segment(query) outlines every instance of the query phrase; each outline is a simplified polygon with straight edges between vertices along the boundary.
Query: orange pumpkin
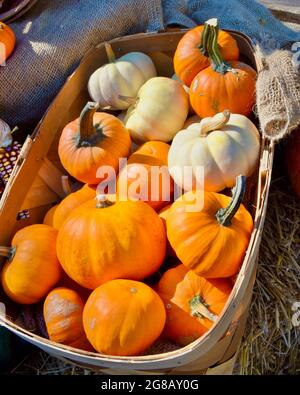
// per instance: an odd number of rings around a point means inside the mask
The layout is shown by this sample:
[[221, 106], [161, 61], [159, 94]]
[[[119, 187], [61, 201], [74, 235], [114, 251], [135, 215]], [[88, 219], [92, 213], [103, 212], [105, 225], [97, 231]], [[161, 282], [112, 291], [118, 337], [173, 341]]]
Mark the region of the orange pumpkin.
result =
[[[202, 70], [209, 67], [210, 63], [207, 51], [207, 44], [209, 29], [209, 24], [211, 20], [210, 20], [205, 23], [205, 25], [199, 26], [188, 31], [179, 42], [174, 57], [174, 67], [176, 74], [185, 85], [190, 86], [195, 76]], [[239, 56], [239, 50], [235, 39], [228, 33], [220, 29], [217, 42], [222, 56], [225, 60], [238, 60]]]
[[14, 49], [15, 45], [15, 35], [12, 29], [8, 26], [2, 22], [0, 20], [0, 65], [4, 63], [12, 53]]
[[95, 349], [99, 352], [110, 355], [129, 356], [139, 355], [143, 352], [160, 336], [165, 324], [166, 314], [164, 306], [162, 301], [155, 291], [148, 286], [140, 282], [120, 279], [107, 282], [93, 291], [85, 306], [83, 314], [83, 324], [87, 337]]
[[197, 206], [197, 196], [198, 192], [191, 191], [185, 194], [172, 205], [167, 216], [167, 231], [168, 239], [177, 256], [184, 265], [190, 269], [194, 270], [197, 274], [206, 278], [218, 278], [234, 276], [237, 273], [244, 258], [248, 245], [253, 227], [253, 221], [251, 215], [241, 203], [245, 192], [246, 180], [245, 176], [238, 176], [237, 181], [232, 198], [224, 195], [212, 192], [204, 192], [204, 197], [203, 208]]
[[84, 306], [84, 303], [80, 296], [73, 290], [66, 288], [60, 287], [51, 291], [47, 296], [44, 303], [43, 311], [45, 323], [50, 340], [76, 348], [92, 351], [92, 347], [86, 337], [83, 326], [82, 318]]
[[127, 162], [128, 164], [137, 163], [142, 163], [144, 164], [166, 166], [168, 165], [168, 156], [170, 145], [164, 142], [158, 141], [148, 141], [141, 146], [129, 157]]
[[141, 200], [147, 203], [156, 211], [161, 210], [164, 206], [168, 205], [173, 198], [173, 194], [174, 184], [166, 165], [162, 166], [156, 165], [156, 168], [148, 164], [138, 163], [132, 163], [127, 166], [120, 172], [117, 183], [117, 196], [123, 196], [130, 200]]
[[[164, 225], [164, 226], [166, 230], [166, 221], [169, 210], [171, 206], [171, 204], [166, 206], [159, 212], [159, 217], [160, 217]], [[167, 255], [174, 257], [176, 257], [176, 254], [174, 250], [171, 246], [168, 239], [167, 240], [167, 250], [166, 248]]]
[[117, 172], [119, 164], [119, 159], [129, 156], [131, 146], [131, 142], [129, 133], [120, 120], [112, 115], [105, 113], [96, 113], [99, 104], [89, 102], [82, 111], [80, 118], [73, 121], [66, 126], [63, 131], [60, 138], [58, 150], [59, 156], [64, 168], [74, 177], [80, 181], [91, 184], [97, 184], [104, 180], [113, 178], [113, 175], [97, 175], [98, 171], [101, 166], [110, 166]]
[[166, 236], [164, 226], [155, 211], [144, 202], [121, 201], [114, 203], [108, 200], [105, 195], [99, 195], [97, 204], [92, 200], [82, 205], [69, 216], [60, 229], [57, 242], [57, 251], [59, 259], [66, 273], [75, 281], [84, 287], [92, 289], [107, 281], [118, 278], [129, 278], [137, 280], [143, 279], [158, 270], [164, 259], [166, 250]]
[[216, 322], [232, 290], [232, 286], [228, 279], [220, 279], [208, 280], [195, 274], [192, 270], [189, 271], [184, 265], [180, 265], [165, 272], [158, 284], [157, 291], [165, 303], [167, 317], [164, 330], [164, 334], [168, 339], [173, 341], [181, 346], [185, 346], [197, 339], [210, 329], [212, 325]]
[[5, 292], [11, 299], [20, 304], [31, 304], [36, 303], [42, 299], [60, 279], [62, 272], [56, 253], [56, 247], [57, 231], [52, 227], [42, 224], [37, 224], [26, 227], [18, 231], [13, 238], [11, 247], [0, 247], [0, 256], [4, 256], [8, 258], [2, 270], [2, 285]]
[[54, 227], [53, 222], [55, 213], [58, 207], [58, 204], [49, 209], [46, 214], [43, 221], [43, 224]]
[[75, 192], [71, 193], [60, 202], [53, 215], [53, 227], [58, 230], [60, 229], [64, 221], [66, 220], [73, 210], [89, 200], [96, 198], [96, 191], [97, 185], [91, 185], [85, 184], [82, 188]]
[[241, 114], [246, 116], [249, 115], [255, 102], [255, 96], [256, 74], [255, 70], [248, 65], [244, 63], [236, 61], [225, 62], [219, 49], [217, 44], [218, 36], [218, 26], [211, 25], [210, 28], [207, 51], [213, 64], [199, 72], [193, 80], [190, 89], [190, 102], [194, 110], [201, 118], [210, 117], [227, 109], [232, 113]]

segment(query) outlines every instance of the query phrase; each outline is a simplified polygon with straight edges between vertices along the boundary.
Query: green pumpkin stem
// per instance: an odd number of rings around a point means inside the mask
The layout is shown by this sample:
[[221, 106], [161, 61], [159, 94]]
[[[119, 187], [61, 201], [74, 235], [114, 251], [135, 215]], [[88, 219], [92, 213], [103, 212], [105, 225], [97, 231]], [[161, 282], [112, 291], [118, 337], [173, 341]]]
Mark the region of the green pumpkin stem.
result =
[[198, 318], [206, 318], [212, 322], [216, 322], [218, 318], [218, 316], [213, 313], [209, 310], [209, 306], [205, 303], [204, 299], [199, 295], [195, 295], [189, 302], [189, 304], [191, 311], [191, 315]]
[[7, 258], [10, 262], [12, 260], [16, 252], [16, 248], [14, 247], [8, 247], [0, 246], [0, 256], [3, 257]]
[[99, 104], [94, 102], [88, 102], [83, 109], [80, 115], [79, 128], [79, 138], [78, 147], [84, 147], [91, 146], [92, 144], [90, 140], [94, 136], [99, 132], [98, 128], [95, 126], [93, 121], [94, 115], [98, 108], [99, 108]]
[[214, 70], [222, 74], [226, 73], [233, 70], [230, 64], [224, 61], [219, 48], [218, 41], [219, 26], [216, 18], [213, 18], [205, 23], [209, 26], [209, 30], [207, 42], [207, 46], [206, 50], [210, 59], [211, 59], [212, 65]]
[[110, 44], [106, 42], [104, 43], [105, 47], [106, 53], [109, 63], [112, 63], [116, 61], [116, 58], [113, 50]]
[[229, 204], [226, 208], [222, 208], [218, 210], [216, 214], [216, 218], [219, 224], [227, 227], [231, 225], [231, 221], [234, 216], [238, 210], [243, 200], [245, 194], [246, 188], [246, 177], [241, 175], [239, 175], [236, 179], [236, 184], [232, 191], [232, 196], [231, 200]]
[[210, 21], [206, 21], [208, 22], [205, 22], [204, 28], [201, 35], [201, 43], [199, 47], [199, 48], [201, 52], [204, 56], [208, 56], [207, 45], [207, 41], [209, 37], [210, 29], [210, 27], [208, 23]]

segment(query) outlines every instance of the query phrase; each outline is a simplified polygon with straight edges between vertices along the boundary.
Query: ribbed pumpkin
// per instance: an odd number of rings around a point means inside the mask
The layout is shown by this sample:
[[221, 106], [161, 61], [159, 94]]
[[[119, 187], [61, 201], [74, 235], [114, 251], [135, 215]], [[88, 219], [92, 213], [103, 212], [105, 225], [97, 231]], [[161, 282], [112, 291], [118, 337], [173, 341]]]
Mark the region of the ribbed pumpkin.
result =
[[8, 58], [12, 53], [14, 49], [15, 45], [15, 35], [12, 29], [7, 25], [0, 21], [0, 65], [2, 65]]
[[249, 115], [255, 102], [255, 88], [257, 75], [254, 69], [247, 64], [237, 61], [225, 62], [219, 49], [217, 44], [218, 36], [218, 29], [217, 20], [209, 25], [209, 35], [207, 43], [207, 52], [213, 64], [199, 72], [193, 80], [190, 89], [190, 102], [196, 114], [203, 118], [212, 116], [227, 109], [232, 113], [245, 115]]
[[170, 145], [164, 142], [158, 141], [149, 141], [140, 146], [128, 159], [127, 164], [136, 163], [142, 163], [152, 165], [157, 165], [161, 166], [163, 165], [167, 166], [168, 162], [168, 156]]
[[92, 184], [97, 184], [106, 179], [106, 175], [96, 175], [101, 166], [111, 166], [117, 172], [119, 164], [119, 159], [128, 157], [131, 146], [131, 140], [128, 132], [120, 120], [112, 115], [105, 113], [96, 113], [98, 106], [96, 103], [89, 102], [82, 111], [80, 118], [73, 121], [66, 126], [63, 131], [60, 138], [58, 150], [59, 156], [64, 167], [73, 177], [82, 182]]
[[126, 166], [119, 174], [117, 185], [117, 196], [126, 196], [127, 199], [135, 201], [141, 200], [150, 205], [155, 211], [159, 211], [173, 200], [173, 190], [174, 186], [172, 178], [169, 173], [167, 165], [161, 166], [157, 166], [155, 167], [148, 164], [138, 163], [133, 163]]
[[[207, 44], [210, 20], [203, 25], [194, 28], [188, 31], [181, 39], [178, 44], [174, 57], [174, 68], [177, 75], [185, 85], [190, 86], [195, 76], [203, 69], [209, 67], [210, 63], [207, 51]], [[220, 29], [217, 42], [222, 56], [225, 60], [238, 60], [239, 56], [239, 50], [235, 39], [228, 33]]]
[[83, 314], [83, 321], [84, 327], [87, 337], [95, 349], [99, 352], [104, 354], [124, 356], [131, 356], [138, 355], [145, 351], [160, 335], [165, 325], [166, 314], [164, 306], [162, 301], [155, 291], [148, 286], [140, 282], [129, 280], [120, 279], [107, 282], [93, 291], [85, 306]]
[[[257, 167], [259, 159], [260, 147], [260, 135], [255, 125], [245, 116], [238, 114], [230, 114], [227, 110], [212, 117], [204, 118], [200, 122], [191, 124], [188, 128], [179, 132], [175, 137], [172, 142], [168, 157], [169, 169], [171, 175], [176, 183], [187, 191], [198, 188], [204, 189], [208, 191], [217, 192], [221, 191], [226, 188], [230, 188], [234, 186], [236, 178], [240, 173], [246, 176], [251, 176]], [[185, 177], [184, 174], [185, 169], [191, 169], [191, 177]], [[202, 168], [204, 173], [203, 179], [196, 173]]]
[[93, 185], [86, 184], [82, 188], [75, 192], [71, 193], [62, 200], [56, 209], [53, 215], [53, 227], [59, 230], [65, 220], [66, 220], [73, 210], [89, 200], [96, 198], [96, 190], [97, 186]]
[[133, 140], [138, 144], [146, 141], [153, 140], [167, 142], [172, 140], [175, 135], [182, 127], [187, 117], [189, 107], [188, 96], [181, 83], [166, 77], [154, 77], [147, 81], [140, 89], [137, 97], [129, 108], [124, 122]]
[[210, 329], [212, 325], [216, 322], [232, 290], [232, 286], [229, 280], [225, 279], [220, 279], [208, 280], [195, 274], [192, 270], [188, 270], [184, 265], [180, 265], [165, 272], [159, 282], [156, 288], [158, 293], [165, 303], [167, 317], [164, 331], [164, 335], [169, 339], [181, 346], [185, 346], [197, 339]]
[[99, 195], [97, 204], [92, 200], [84, 204], [74, 211], [63, 224], [59, 232], [57, 244], [57, 251], [59, 259], [66, 273], [75, 281], [84, 287], [92, 289], [107, 281], [118, 278], [143, 279], [156, 271], [164, 260], [166, 249], [166, 236], [164, 227], [160, 219], [153, 209], [143, 202], [122, 201], [114, 203], [108, 200], [105, 195]]
[[7, 261], [4, 266], [2, 272], [2, 285], [5, 292], [11, 299], [20, 304], [32, 304], [42, 300], [51, 289], [57, 283], [61, 276], [62, 270], [56, 255], [56, 247], [57, 231], [52, 227], [42, 224], [28, 226], [20, 230], [15, 234], [10, 247], [0, 247], [0, 256], [7, 256]]
[[82, 318], [84, 306], [84, 302], [77, 292], [67, 288], [59, 287], [51, 291], [47, 296], [44, 303], [43, 311], [45, 323], [50, 340], [76, 348], [92, 351], [92, 347], [86, 337], [83, 326]]
[[204, 198], [203, 207], [197, 206], [195, 193], [201, 193], [190, 191], [183, 195], [172, 205], [167, 216], [167, 231], [168, 239], [177, 256], [183, 264], [197, 274], [206, 278], [217, 278], [230, 277], [237, 273], [244, 258], [246, 250], [248, 246], [253, 226], [253, 221], [251, 215], [241, 203], [245, 192], [246, 180], [244, 176], [239, 176], [234, 190], [232, 198], [224, 195], [211, 192], [204, 192]]
[[97, 69], [91, 76], [88, 83], [88, 89], [91, 97], [94, 101], [98, 102], [101, 108], [108, 108], [112, 110], [120, 110], [127, 109], [130, 104], [120, 98], [124, 96], [136, 97], [141, 86], [149, 79], [157, 75], [155, 67], [150, 57], [143, 53], [139, 52], [130, 52], [116, 59], [114, 53], [110, 44], [106, 43], [105, 44], [106, 51], [109, 63]]

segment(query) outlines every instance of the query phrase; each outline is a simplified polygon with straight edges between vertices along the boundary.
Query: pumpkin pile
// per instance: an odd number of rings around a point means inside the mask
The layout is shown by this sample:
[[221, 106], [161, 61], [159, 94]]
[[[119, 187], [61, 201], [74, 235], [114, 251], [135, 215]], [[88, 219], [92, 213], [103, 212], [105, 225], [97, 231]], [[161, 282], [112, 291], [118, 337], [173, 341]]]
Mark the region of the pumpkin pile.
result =
[[[174, 58], [175, 78], [158, 76], [154, 63], [145, 53], [131, 52], [116, 59], [110, 44], [105, 47], [109, 63], [94, 71], [90, 77], [87, 89], [93, 101], [87, 103], [78, 118], [66, 125], [61, 134], [58, 151], [61, 162], [68, 174], [81, 183], [81, 187], [67, 196], [47, 212], [43, 223], [24, 228], [16, 233], [9, 247], [0, 247], [0, 255], [7, 258], [1, 276], [3, 289], [10, 298], [19, 304], [31, 304], [44, 301], [44, 318], [49, 337], [52, 341], [76, 348], [110, 355], [131, 356], [143, 354], [158, 338], [165, 338], [183, 347], [203, 335], [217, 322], [231, 293], [233, 281], [243, 262], [253, 228], [253, 219], [243, 203], [247, 180], [257, 168], [260, 148], [260, 135], [248, 117], [253, 106], [256, 73], [251, 67], [239, 61], [239, 51], [236, 41], [230, 34], [219, 29], [216, 18], [200, 26], [187, 32], [179, 42]], [[195, 113], [189, 120], [190, 104]], [[233, 188], [230, 197], [226, 188]]]

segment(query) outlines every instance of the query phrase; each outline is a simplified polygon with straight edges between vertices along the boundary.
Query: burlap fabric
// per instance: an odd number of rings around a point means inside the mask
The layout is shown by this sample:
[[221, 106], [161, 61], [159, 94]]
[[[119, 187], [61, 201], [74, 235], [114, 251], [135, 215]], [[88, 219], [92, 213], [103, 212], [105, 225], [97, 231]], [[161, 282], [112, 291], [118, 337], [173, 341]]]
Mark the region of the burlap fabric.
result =
[[[282, 47], [290, 42], [300, 41], [300, 34], [288, 28], [275, 19], [267, 9], [252, 0], [114, 0], [110, 1], [98, 0], [39, 0], [30, 12], [12, 24], [17, 36], [17, 48], [5, 67], [0, 67], [0, 117], [11, 125], [35, 122], [40, 118], [68, 76], [74, 69], [85, 52], [94, 45], [102, 41], [132, 33], [147, 31], [158, 31], [172, 24], [188, 27], [192, 27], [212, 17], [218, 17], [221, 27], [238, 30], [247, 34], [266, 51]], [[282, 68], [274, 66], [271, 73], [280, 72], [280, 80], [276, 76], [277, 86], [279, 81], [293, 90], [294, 85], [285, 81], [293, 74], [291, 69], [282, 73]], [[267, 115], [272, 117], [267, 100], [258, 97], [261, 121]], [[287, 98], [277, 97], [278, 108], [273, 111], [277, 120], [280, 109], [288, 104]], [[259, 77], [259, 81], [271, 79], [266, 69]], [[263, 132], [266, 124], [271, 125], [270, 121], [262, 121]], [[283, 130], [290, 130], [289, 119]], [[271, 86], [266, 85], [267, 92], [274, 85], [273, 81]], [[277, 87], [275, 93], [285, 91]], [[288, 114], [287, 108], [282, 114]], [[297, 114], [297, 108], [292, 112]], [[278, 132], [282, 136], [282, 129]], [[291, 97], [296, 97], [293, 92]], [[257, 94], [260, 95], [260, 87]]]
[[289, 50], [277, 50], [270, 55], [263, 58], [263, 69], [259, 74], [257, 84], [257, 112], [259, 117], [261, 129], [266, 137], [275, 141], [285, 137], [300, 124], [300, 75], [298, 69], [298, 64], [294, 62], [295, 58]]

